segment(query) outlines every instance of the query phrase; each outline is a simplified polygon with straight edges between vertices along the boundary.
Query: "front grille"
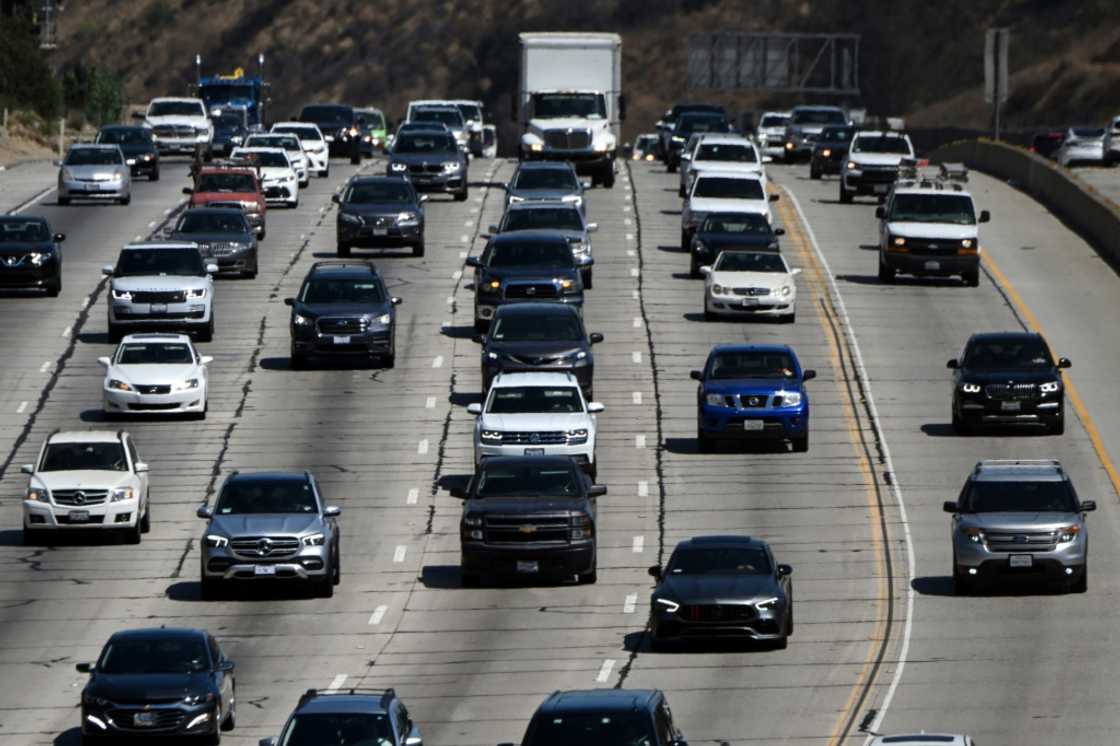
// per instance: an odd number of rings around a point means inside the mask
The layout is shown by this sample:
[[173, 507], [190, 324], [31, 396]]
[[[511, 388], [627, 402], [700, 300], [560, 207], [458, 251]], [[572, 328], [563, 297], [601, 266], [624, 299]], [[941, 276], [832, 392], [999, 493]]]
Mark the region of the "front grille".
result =
[[898, 167], [864, 167], [862, 179], [867, 182], [874, 183], [893, 183], [898, 177]]
[[51, 497], [56, 504], [74, 506], [97, 505], [105, 503], [108, 497], [108, 490], [59, 490], [51, 492]]
[[728, 394], [723, 397], [726, 406], [738, 409], [746, 409], [776, 407], [781, 405], [781, 395], [759, 394]]
[[1001, 400], [1013, 400], [1028, 401], [1032, 400], [1036, 397], [1037, 385], [1032, 383], [1024, 383], [1020, 384], [990, 384], [985, 387], [985, 392], [990, 399]]
[[525, 445], [529, 446], [567, 444], [568, 437], [565, 431], [518, 432], [511, 431], [502, 433], [502, 445]]
[[203, 319], [205, 311], [200, 309], [195, 311], [163, 313], [154, 314], [142, 313], [135, 313], [126, 311], [114, 310], [114, 315], [119, 321], [138, 320], [157, 322], [164, 322], [178, 320]]
[[765, 296], [769, 296], [771, 292], [770, 288], [756, 287], [738, 287], [732, 289], [733, 293], [738, 296], [760, 297]]
[[748, 605], [726, 604], [706, 604], [704, 605], [682, 605], [678, 612], [679, 616], [687, 620], [695, 622], [730, 622], [754, 619], [755, 613], [754, 607]]
[[193, 138], [196, 132], [193, 126], [187, 125], [178, 125], [163, 124], [153, 127], [154, 133], [157, 138]]
[[221, 257], [226, 257], [231, 255], [240, 247], [232, 242], [223, 241], [221, 242], [214, 242], [200, 246], [200, 248], [204, 256]]
[[907, 239], [907, 243], [915, 253], [926, 255], [946, 255], [955, 256], [962, 243], [958, 240], [936, 239], [922, 239]]
[[1055, 532], [985, 532], [984, 536], [989, 550], [995, 552], [1020, 553], [1045, 552], [1054, 551], [1057, 537]]
[[0, 268], [12, 268], [19, 267], [28, 260], [28, 254], [9, 254], [0, 258]]
[[442, 164], [409, 164], [409, 172], [412, 173], [423, 174], [421, 173], [436, 174], [440, 173], [444, 170]]
[[544, 366], [560, 364], [564, 362], [566, 356], [540, 356], [518, 355], [509, 354], [508, 357], [511, 361], [520, 365], [531, 366]]
[[186, 301], [186, 295], [185, 291], [177, 290], [179, 291], [132, 291], [132, 303], [163, 303], [167, 304], [176, 303], [182, 303]]
[[559, 295], [559, 291], [556, 285], [549, 283], [527, 283], [523, 284], [510, 284], [505, 287], [505, 298], [554, 298]]
[[[179, 728], [186, 716], [180, 709], [154, 709], [148, 710], [139, 707], [133, 708], [118, 707], [108, 711], [106, 715], [118, 729], [140, 732], [158, 730], [170, 730]], [[135, 715], [144, 712], [149, 713], [154, 719], [152, 725], [136, 726]]]
[[578, 150], [590, 148], [591, 143], [591, 133], [587, 130], [561, 129], [546, 130], [543, 134], [544, 143], [548, 148], [562, 150]]
[[273, 559], [294, 556], [300, 549], [300, 540], [294, 537], [278, 536], [245, 536], [230, 540], [230, 546], [234, 554], [251, 559]]
[[105, 516], [103, 515], [90, 515], [86, 520], [72, 521], [68, 515], [60, 515], [56, 517], [56, 521], [61, 525], [98, 525], [103, 523]]
[[171, 385], [137, 385], [136, 388], [138, 393], [143, 394], [169, 394], [171, 391]]
[[565, 517], [503, 516], [486, 516], [485, 521], [485, 539], [487, 543], [566, 543], [570, 535], [569, 519]]
[[360, 318], [320, 318], [317, 323], [318, 328], [321, 333], [330, 334], [356, 334], [365, 332], [368, 326], [367, 322]]

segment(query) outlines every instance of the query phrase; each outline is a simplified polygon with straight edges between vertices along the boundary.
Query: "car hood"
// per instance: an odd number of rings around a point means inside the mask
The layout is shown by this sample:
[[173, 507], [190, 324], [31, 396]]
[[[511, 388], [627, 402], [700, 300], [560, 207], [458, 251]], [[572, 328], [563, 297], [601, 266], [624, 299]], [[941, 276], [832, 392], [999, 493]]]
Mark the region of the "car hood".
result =
[[107, 699], [113, 702], [130, 703], [156, 702], [182, 698], [188, 695], [204, 694], [208, 691], [210, 673], [194, 673], [132, 674], [130, 675], [97, 673], [87, 685], [87, 692], [91, 695]]
[[391, 162], [395, 162], [404, 163], [410, 165], [436, 165], [448, 162], [460, 162], [461, 158], [460, 154], [455, 152], [432, 152], [430, 153], [393, 153], [390, 158]]
[[339, 315], [358, 316], [362, 315], [379, 316], [390, 311], [390, 304], [386, 302], [381, 304], [359, 303], [334, 303], [298, 304], [298, 310], [302, 313], [306, 313], [313, 316], [326, 316]]
[[593, 427], [592, 418], [588, 413], [534, 413], [512, 414], [484, 414], [480, 419], [482, 428], [509, 431], [564, 431], [572, 429], [585, 429]]
[[477, 498], [466, 501], [464, 508], [465, 512], [483, 514], [523, 514], [527, 518], [534, 515], [552, 513], [559, 513], [580, 510], [584, 502], [584, 497], [565, 497], [549, 498], [523, 497], [504, 497]]
[[532, 342], [491, 340], [485, 347], [485, 351], [527, 357], [556, 357], [576, 354], [581, 351], [587, 351], [590, 358], [590, 350], [583, 344], [569, 340], [543, 341], [536, 341]]
[[1080, 522], [1080, 515], [1076, 513], [1041, 511], [1012, 511], [1004, 512], [961, 514], [959, 525], [1002, 532], [1018, 532], [1027, 533], [1054, 530], [1061, 527]]
[[689, 202], [689, 209], [693, 212], [707, 213], [712, 212], [749, 212], [769, 215], [769, 202], [765, 200], [697, 197], [692, 197]]
[[778, 237], [765, 236], [756, 234], [708, 233], [699, 233], [696, 238], [711, 249], [734, 248], [767, 248], [777, 243]]
[[775, 289], [788, 284], [792, 284], [790, 275], [784, 273], [729, 271], [713, 272], [710, 277], [713, 284], [737, 287], [761, 287]]
[[966, 368], [961, 371], [963, 378], [969, 382], [981, 384], [1010, 383], [1037, 383], [1053, 381], [1059, 378], [1057, 371], [1051, 368], [1033, 369], [1013, 369], [995, 370]]
[[751, 575], [725, 574], [723, 575], [667, 575], [655, 592], [655, 596], [668, 598], [683, 604], [747, 601], [781, 595], [779, 586], [770, 575]]
[[849, 159], [861, 166], [884, 166], [897, 167], [904, 158], [910, 158], [911, 156], [903, 154], [877, 153], [849, 153]]
[[215, 514], [208, 527], [208, 533], [219, 532], [231, 537], [246, 535], [277, 534], [297, 535], [320, 529], [322, 519], [316, 514], [247, 514], [227, 515]]
[[561, 201], [564, 197], [573, 196], [579, 196], [578, 192], [572, 190], [537, 188], [533, 189], [521, 188], [511, 188], [509, 194], [532, 200], [546, 200]]
[[71, 471], [35, 472], [34, 479], [50, 490], [61, 489], [75, 489], [106, 490], [128, 484], [132, 476], [130, 472], [103, 470], [75, 470]]
[[141, 364], [137, 365], [116, 365], [110, 368], [106, 377], [121, 379], [130, 382], [146, 385], [168, 385], [181, 382], [191, 377], [197, 377], [201, 374], [197, 365], [191, 364], [176, 365], [170, 364]]
[[204, 288], [209, 287], [211, 282], [208, 277], [179, 275], [156, 275], [152, 276], [140, 276], [114, 277], [111, 282], [113, 289], [124, 291], [169, 291]]
[[958, 240], [972, 238], [976, 238], [978, 231], [976, 225], [966, 225], [950, 223], [918, 222], [892, 222], [887, 225], [889, 233], [893, 236], [921, 239], [947, 239]]
[[340, 208], [340, 213], [368, 216], [396, 216], [400, 213], [408, 211], [415, 212], [419, 211], [419, 207], [413, 204], [391, 203], [364, 203], [360, 204], [344, 203]]
[[571, 279], [578, 273], [575, 267], [570, 268], [540, 267], [528, 266], [524, 267], [510, 267], [486, 268], [485, 276], [492, 279], [529, 280], [552, 281], [562, 279]]
[[772, 378], [770, 379], [740, 379], [710, 380], [705, 382], [703, 387], [705, 392], [710, 393], [735, 394], [766, 394], [781, 390], [792, 391], [801, 391], [802, 387], [799, 381], [788, 379]]
[[253, 239], [252, 235], [248, 233], [187, 233], [173, 232], [169, 237], [171, 240], [195, 242], [201, 245], [219, 242], [234, 242], [251, 243]]
[[165, 116], [147, 116], [145, 121], [153, 127], [160, 125], [176, 125], [205, 126], [209, 127], [211, 124], [208, 116], [204, 115], [189, 116], [179, 115], [167, 115]]

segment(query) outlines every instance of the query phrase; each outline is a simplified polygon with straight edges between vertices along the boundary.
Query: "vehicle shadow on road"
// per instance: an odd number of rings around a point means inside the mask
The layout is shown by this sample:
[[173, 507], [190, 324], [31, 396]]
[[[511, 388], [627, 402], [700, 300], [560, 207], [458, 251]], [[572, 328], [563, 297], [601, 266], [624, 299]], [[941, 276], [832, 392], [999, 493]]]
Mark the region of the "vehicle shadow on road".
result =
[[[776, 440], [760, 440], [755, 441], [749, 440], [730, 442], [716, 442], [713, 454], [730, 453], [748, 453], [755, 454], [778, 453], [787, 453], [789, 449], [784, 441]], [[697, 438], [678, 438], [670, 437], [665, 439], [664, 449], [670, 453], [681, 455], [701, 454]]]
[[749, 639], [730, 638], [690, 639], [668, 643], [663, 642], [655, 651], [652, 646], [648, 630], [644, 630], [628, 633], [624, 636], [623, 647], [627, 652], [644, 654], [667, 655], [709, 653], [753, 653], [772, 652], [771, 643], [753, 641]]
[[[244, 582], [232, 581], [223, 589], [223, 593], [216, 599], [205, 603], [221, 603], [228, 600], [259, 602], [298, 599], [316, 599], [317, 597], [310, 583], [280, 580], [267, 580], [263, 582], [248, 581]], [[166, 587], [165, 596], [170, 600], [180, 602], [202, 602], [200, 584], [197, 580], [176, 582]]]
[[376, 248], [363, 251], [361, 248], [354, 248], [350, 257], [339, 257], [337, 252], [329, 251], [312, 252], [312, 258], [326, 260], [349, 260], [357, 262], [368, 261], [384, 258], [412, 258], [412, 247], [391, 247], [389, 248]]
[[657, 248], [660, 251], [671, 253], [678, 253], [676, 254], [688, 253], [687, 249], [683, 249], [678, 245], [658, 245]]
[[859, 244], [858, 248], [865, 251], [879, 251], [880, 247], [876, 244]]
[[[323, 370], [342, 371], [365, 370], [373, 369], [378, 370], [383, 368], [382, 364], [375, 359], [366, 359], [359, 356], [342, 356], [334, 357], [329, 356], [310, 360], [305, 370]], [[297, 371], [291, 367], [291, 361], [288, 356], [282, 357], [266, 357], [259, 360], [259, 365], [262, 369], [270, 371], [303, 372], [303, 370]]]
[[81, 332], [78, 336], [78, 341], [85, 344], [109, 345], [111, 342], [108, 333], [104, 332]]
[[52, 742], [52, 746], [80, 746], [81, 740], [80, 728], [72, 728], [65, 731], [54, 738]]
[[[1025, 577], [1021, 578], [1005, 577], [1000, 580], [980, 585], [971, 590], [966, 596], [973, 597], [1026, 597], [1033, 596], [1066, 595], [1063, 584], [1054, 582], [1044, 583], [1034, 577]], [[949, 597], [955, 596], [953, 579], [949, 576], [924, 576], [915, 578], [911, 583], [911, 588], [920, 595]]]
[[842, 274], [835, 277], [837, 281], [863, 285], [877, 285], [886, 287], [895, 286], [904, 287], [908, 286], [921, 287], [964, 287], [960, 281], [950, 278], [926, 278], [896, 277], [892, 283], [885, 283], [880, 280], [877, 275], [862, 275]]
[[950, 423], [927, 423], [920, 426], [921, 432], [930, 437], [949, 437], [965, 439], [976, 437], [1009, 437], [1013, 438], [1028, 437], [1042, 437], [1051, 435], [1046, 429], [1039, 425], [1015, 427], [986, 426], [980, 431], [974, 430], [961, 433], [956, 432]]
[[483, 392], [454, 392], [449, 397], [449, 401], [453, 406], [464, 407], [474, 403], [482, 403], [484, 396]]
[[419, 579], [425, 588], [442, 590], [462, 588], [460, 566], [432, 565], [427, 565], [422, 568]]
[[108, 546], [121, 545], [125, 543], [123, 533], [116, 531], [104, 529], [69, 529], [57, 531], [43, 539], [29, 545], [24, 543], [22, 530], [18, 529], [0, 530], [0, 546], [24, 546], [29, 549], [38, 551], [51, 550], [56, 547], [73, 546]]
[[454, 326], [441, 326], [440, 333], [452, 339], [470, 339], [480, 333], [475, 330], [474, 325]]
[[702, 279], [703, 278], [694, 277], [688, 272], [676, 272], [671, 274], [672, 279], [686, 280], [690, 281]]

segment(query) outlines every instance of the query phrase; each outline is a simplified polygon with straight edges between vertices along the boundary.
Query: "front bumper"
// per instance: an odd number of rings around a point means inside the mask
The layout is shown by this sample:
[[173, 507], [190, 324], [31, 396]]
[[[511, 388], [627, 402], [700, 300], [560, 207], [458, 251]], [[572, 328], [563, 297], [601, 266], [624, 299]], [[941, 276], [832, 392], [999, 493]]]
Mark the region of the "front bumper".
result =
[[310, 547], [304, 546], [296, 554], [277, 559], [249, 558], [240, 556], [232, 552], [228, 546], [219, 548], [203, 546], [201, 574], [204, 578], [229, 581], [238, 580], [295, 580], [306, 581], [321, 580], [330, 574], [329, 549], [327, 545]]
[[329, 161], [330, 153], [329, 149], [325, 148], [320, 152], [305, 151], [309, 160], [310, 168], [316, 171], [323, 171], [329, 169]]
[[991, 399], [982, 391], [976, 394], [957, 393], [955, 408], [961, 420], [967, 424], [1010, 425], [1047, 425], [1059, 420], [1064, 414], [1062, 403], [1062, 391], [1023, 399]]
[[595, 444], [593, 439], [589, 439], [587, 443], [578, 445], [553, 444], [529, 445], [524, 444], [516, 445], [493, 445], [485, 443], [476, 443], [475, 450], [475, 458], [476, 464], [486, 458], [505, 456], [539, 455], [558, 456], [567, 456], [572, 458], [584, 468], [589, 468], [595, 461]]
[[[111, 704], [104, 707], [83, 704], [81, 710], [81, 733], [85, 736], [126, 737], [163, 736], [191, 736], [212, 735], [219, 732], [221, 716], [218, 705], [211, 701], [197, 705], [188, 705], [184, 703], [160, 704]], [[143, 720], [144, 724], [138, 724], [137, 715]]]
[[453, 172], [430, 172], [426, 171], [420, 172], [407, 171], [403, 172], [390, 172], [390, 176], [403, 174], [412, 184], [417, 191], [425, 192], [429, 191], [440, 192], [457, 192], [466, 189], [468, 176], [463, 169]]
[[158, 171], [159, 165], [158, 155], [152, 155], [146, 159], [142, 157], [133, 158], [131, 157], [126, 159], [126, 163], [130, 168], [132, 176], [143, 175], [149, 175]]
[[120, 327], [153, 328], [184, 328], [193, 329], [208, 325], [211, 317], [210, 304], [202, 301], [164, 304], [165, 310], [161, 311], [151, 308], [160, 304], [136, 303], [124, 303], [114, 300], [109, 303], [108, 322], [112, 325]]
[[796, 294], [792, 293], [788, 296], [775, 295], [755, 297], [731, 295], [714, 295], [709, 292], [705, 297], [705, 310], [713, 314], [732, 317], [757, 316], [781, 316], [790, 314], [795, 312], [796, 304]]
[[58, 180], [58, 196], [71, 199], [118, 199], [129, 196], [130, 180], [122, 178], [110, 180], [98, 181]]
[[201, 386], [197, 388], [165, 394], [143, 394], [136, 392], [127, 392], [107, 388], [103, 388], [103, 410], [107, 413], [126, 413], [132, 415], [152, 415], [198, 413], [205, 411], [206, 401], [206, 389]]
[[139, 497], [115, 502], [106, 501], [98, 504], [72, 505], [58, 505], [53, 502], [23, 500], [23, 527], [38, 530], [111, 530], [135, 527], [139, 516]]
[[60, 263], [56, 255], [36, 266], [26, 259], [15, 267], [10, 267], [0, 261], [0, 288], [37, 288], [45, 286], [58, 278], [61, 270]]
[[394, 222], [384, 225], [372, 225], [368, 222], [357, 224], [339, 219], [336, 223], [337, 241], [355, 245], [363, 245], [372, 247], [409, 245], [418, 242], [422, 239], [422, 227], [419, 222], [408, 224]]
[[[752, 441], [757, 440], [784, 440], [807, 435], [809, 425], [809, 407], [735, 409], [722, 407], [716, 407], [705, 404], [701, 408], [699, 418], [699, 430], [706, 435], [722, 439]], [[761, 422], [761, 426], [753, 424], [748, 427], [747, 422], [754, 423]]]
[[881, 252], [880, 257], [884, 265], [897, 273], [930, 276], [953, 276], [979, 272], [980, 263], [979, 254], [966, 255], [926, 254], [908, 252], [904, 253], [896, 251]]
[[198, 147], [205, 147], [210, 145], [210, 139], [208, 135], [199, 135], [199, 136], [187, 138], [162, 138], [157, 136], [153, 138], [156, 145], [157, 149], [160, 154], [181, 153], [186, 153], [193, 154]]
[[[1053, 579], [1065, 579], [1077, 577], [1087, 563], [1087, 541], [1083, 534], [1076, 541], [1055, 544], [1051, 551], [1032, 551], [1028, 548], [1021, 552], [991, 551], [984, 542], [972, 542], [958, 533], [953, 537], [955, 562], [959, 572], [967, 576], [982, 578], [1007, 575], [1041, 576]], [[1012, 566], [1012, 557], [1030, 559], [1016, 559], [1016, 566]]]
[[[461, 563], [463, 573], [477, 575], [563, 578], [594, 571], [596, 564], [596, 548], [592, 541], [555, 546], [533, 545], [496, 546], [470, 542], [462, 544]], [[537, 572], [530, 573], [518, 571], [518, 562], [537, 562]]]
[[366, 356], [390, 354], [393, 350], [392, 341], [394, 330], [392, 326], [353, 334], [325, 334], [317, 331], [307, 332], [293, 330], [292, 341], [293, 350], [299, 354], [319, 356]]
[[653, 636], [659, 640], [721, 638], [739, 638], [762, 641], [776, 640], [782, 638], [786, 625], [784, 608], [778, 609], [760, 610], [748, 605], [723, 605], [697, 606], [681, 605], [674, 613], [656, 602], [651, 621]]
[[894, 168], [888, 169], [846, 169], [841, 170], [844, 190], [862, 195], [869, 194], [884, 196], [888, 193], [898, 177], [898, 169]]

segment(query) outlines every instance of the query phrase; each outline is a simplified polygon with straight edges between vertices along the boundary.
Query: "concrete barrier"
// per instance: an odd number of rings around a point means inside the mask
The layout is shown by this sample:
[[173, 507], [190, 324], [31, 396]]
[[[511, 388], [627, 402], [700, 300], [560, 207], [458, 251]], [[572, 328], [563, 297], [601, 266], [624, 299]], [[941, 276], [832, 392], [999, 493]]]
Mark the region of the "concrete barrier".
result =
[[968, 167], [1007, 181], [1028, 192], [1084, 236], [1103, 258], [1115, 266], [1120, 266], [1120, 206], [1100, 194], [1090, 185], [1054, 162], [1020, 147], [987, 140], [966, 140], [946, 144], [930, 153], [931, 163], [964, 162]]

